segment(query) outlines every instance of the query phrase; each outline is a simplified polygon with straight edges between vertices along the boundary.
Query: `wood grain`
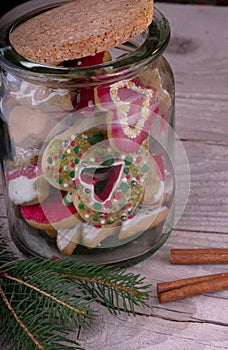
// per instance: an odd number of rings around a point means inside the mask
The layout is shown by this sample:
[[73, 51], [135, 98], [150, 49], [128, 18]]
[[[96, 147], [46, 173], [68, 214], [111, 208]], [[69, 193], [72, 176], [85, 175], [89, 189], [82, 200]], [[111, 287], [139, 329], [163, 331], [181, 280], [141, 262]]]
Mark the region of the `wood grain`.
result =
[[210, 145], [204, 143], [187, 141], [183, 143], [189, 159], [191, 176], [191, 186], [187, 205], [183, 215], [177, 225], [177, 228], [182, 230], [220, 233], [218, 232], [228, 233], [228, 185], [227, 187], [228, 179], [228, 146]]
[[206, 143], [228, 145], [228, 122], [227, 118], [228, 114], [228, 96], [226, 101], [220, 100], [218, 95], [218, 99], [200, 98], [193, 98], [177, 97], [176, 102], [176, 133], [181, 140], [189, 140], [205, 142]]
[[174, 70], [175, 74], [177, 97], [204, 97], [227, 100], [228, 91], [227, 86], [228, 62], [228, 37], [227, 22], [228, 8], [209, 6], [206, 7], [202, 6], [196, 8], [195, 5], [181, 5], [163, 4], [155, 1], [155, 7], [161, 10], [168, 19], [171, 27], [171, 38], [170, 43], [165, 53], [165, 57], [169, 60]]

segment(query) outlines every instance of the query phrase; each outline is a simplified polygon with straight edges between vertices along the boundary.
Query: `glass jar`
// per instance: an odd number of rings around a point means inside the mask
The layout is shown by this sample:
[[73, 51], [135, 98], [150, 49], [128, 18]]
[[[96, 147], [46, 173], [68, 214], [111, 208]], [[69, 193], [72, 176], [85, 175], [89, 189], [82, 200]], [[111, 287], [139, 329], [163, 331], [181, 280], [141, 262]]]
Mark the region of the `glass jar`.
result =
[[10, 234], [14, 242], [25, 254], [61, 258], [69, 256], [76, 261], [128, 265], [138, 262], [156, 251], [165, 241], [172, 230], [174, 214], [174, 172], [173, 168], [174, 144], [173, 128], [174, 124], [174, 78], [169, 64], [162, 54], [169, 42], [170, 30], [167, 19], [155, 8], [152, 24], [143, 33], [120, 46], [99, 54], [73, 61], [61, 63], [57, 66], [44, 65], [29, 61], [19, 55], [9, 43], [9, 34], [17, 24], [33, 16], [64, 3], [51, 0], [48, 5], [35, 6], [32, 10], [23, 5], [23, 11], [13, 11], [2, 21], [0, 58], [1, 74], [1, 125], [0, 152], [2, 172]]

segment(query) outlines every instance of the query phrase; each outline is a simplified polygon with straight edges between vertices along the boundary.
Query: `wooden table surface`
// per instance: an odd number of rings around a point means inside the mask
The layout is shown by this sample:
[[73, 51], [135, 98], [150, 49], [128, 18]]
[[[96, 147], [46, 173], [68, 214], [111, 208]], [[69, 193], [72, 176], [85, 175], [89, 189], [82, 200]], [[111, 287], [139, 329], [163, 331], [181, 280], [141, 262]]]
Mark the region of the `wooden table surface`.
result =
[[[101, 306], [97, 306], [99, 315], [89, 331], [80, 332], [81, 345], [90, 350], [170, 350], [211, 350], [228, 349], [228, 291], [211, 293], [165, 304], [159, 304], [156, 293], [156, 282], [165, 281], [206, 274], [224, 272], [228, 270], [227, 265], [204, 265], [178, 266], [169, 264], [170, 248], [190, 248], [228, 247], [228, 98], [228, 7], [219, 7], [192, 5], [163, 4], [156, 2], [155, 6], [163, 12], [169, 19], [172, 31], [171, 40], [165, 55], [173, 67], [176, 81], [176, 131], [183, 143], [189, 159], [191, 174], [191, 188], [185, 212], [168, 240], [161, 249], [147, 260], [129, 269], [146, 277], [146, 282], [152, 283], [152, 289], [149, 308], [137, 310], [136, 318], [123, 314], [119, 317], [113, 317]], [[2, 188], [0, 188], [0, 223], [4, 223], [4, 233], [8, 235]], [[71, 336], [77, 337], [77, 332]]]

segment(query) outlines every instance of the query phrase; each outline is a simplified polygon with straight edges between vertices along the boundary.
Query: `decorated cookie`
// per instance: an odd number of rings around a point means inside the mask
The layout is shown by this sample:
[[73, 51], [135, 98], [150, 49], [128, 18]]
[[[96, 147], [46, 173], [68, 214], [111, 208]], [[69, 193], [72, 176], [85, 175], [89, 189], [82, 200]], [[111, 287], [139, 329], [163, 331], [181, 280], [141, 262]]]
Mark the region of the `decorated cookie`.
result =
[[6, 179], [8, 182], [8, 189], [9, 197], [12, 202], [17, 205], [32, 205], [38, 203], [43, 202], [48, 195], [50, 186], [46, 179], [42, 174], [41, 170], [36, 166], [31, 166], [10, 171], [6, 173]]
[[158, 69], [152, 69], [146, 71], [139, 75], [138, 79], [142, 85], [148, 88], [153, 88], [155, 92], [154, 96], [156, 104], [158, 107], [158, 112], [157, 116], [159, 117], [159, 121], [160, 126], [158, 130], [158, 131], [166, 134], [169, 123], [168, 124], [167, 115], [169, 110], [171, 106], [171, 97], [169, 93], [163, 88], [161, 78]]
[[66, 205], [63, 199], [63, 194], [59, 191], [53, 189], [48, 196], [44, 202], [35, 205], [27, 206], [23, 205], [20, 207], [22, 216], [29, 225], [44, 231], [48, 230], [49, 231], [55, 229], [55, 230], [67, 228], [74, 225], [80, 221], [77, 211], [73, 205]]
[[147, 70], [147, 71], [140, 74], [138, 78], [140, 82], [144, 87], [149, 88], [153, 88], [154, 92], [154, 97], [156, 104], [158, 107], [161, 115], [169, 109], [171, 105], [171, 97], [169, 93], [162, 86], [161, 78], [158, 69], [150, 69], [152, 70]]
[[[87, 87], [83, 87], [79, 88], [74, 99], [73, 103], [75, 111], [79, 114], [84, 115], [82, 116], [87, 116], [93, 113], [96, 109], [97, 108], [95, 104], [94, 97], [94, 87], [92, 86], [85, 86]], [[80, 59], [74, 61], [72, 61], [64, 63], [71, 66], [81, 67], [79, 68], [98, 65], [106, 62], [111, 61], [112, 58], [109, 52], [105, 51], [106, 52], [101, 52], [96, 54], [92, 56], [84, 57]]]
[[149, 170], [145, 182], [145, 186], [146, 188], [142, 205], [159, 205], [163, 202], [164, 192], [164, 182], [165, 178], [164, 167], [164, 163], [163, 156], [161, 155], [153, 155], [149, 153], [150, 160], [148, 163]]
[[90, 249], [99, 246], [100, 242], [109, 237], [119, 232], [121, 228], [117, 227], [104, 228], [100, 225], [95, 226], [80, 222], [73, 226], [68, 228], [63, 229], [59, 229], [56, 232], [57, 236], [56, 237], [56, 241], [58, 249], [62, 254], [69, 256], [73, 253], [79, 243], [85, 246]]
[[[64, 133], [56, 136], [49, 143], [43, 154], [42, 161], [42, 168], [44, 173], [51, 185], [61, 190], [72, 192], [73, 202], [80, 216], [87, 222], [93, 225], [112, 225], [127, 220], [128, 216], [132, 215], [138, 204], [142, 202], [145, 191], [145, 183], [150, 167], [147, 165], [155, 161], [151, 157], [149, 151], [143, 146], [138, 145], [137, 152], [125, 154], [116, 151], [111, 145], [110, 139], [107, 139], [107, 134], [105, 128], [92, 128], [80, 133], [76, 132], [77, 128], [76, 124]], [[78, 127], [80, 130], [80, 123]]]
[[104, 140], [107, 138], [106, 130], [93, 128], [80, 134], [76, 131], [81, 127], [74, 126], [66, 132], [52, 139], [45, 150], [42, 159], [42, 168], [45, 175], [52, 186], [65, 191], [71, 191], [76, 190], [77, 184], [75, 176], [75, 171], [79, 164], [83, 165], [83, 155], [91, 146]]
[[144, 197], [142, 203], [138, 207], [133, 216], [127, 221], [122, 223], [119, 235], [119, 239], [122, 240], [133, 236], [133, 235], [142, 233], [148, 229], [155, 227], [165, 220], [170, 210], [162, 204], [166, 201], [165, 184], [165, 178], [164, 161], [162, 155], [152, 155], [150, 152], [148, 158], [151, 159], [147, 163], [149, 169], [148, 174], [145, 180], [145, 190]]
[[98, 246], [99, 246], [100, 242], [101, 242], [105, 239], [116, 234], [120, 231], [120, 227], [119, 226], [113, 227], [108, 227], [104, 228], [102, 225], [92, 226], [94, 225], [83, 224], [82, 233], [82, 239], [83, 245], [84, 245], [88, 248], [94, 248]]
[[34, 147], [41, 146], [42, 142], [45, 140], [47, 133], [48, 119], [48, 115], [25, 106], [16, 106], [10, 114], [8, 126], [12, 141], [17, 146], [27, 149], [31, 149]]
[[57, 237], [56, 241], [57, 245], [58, 248], [61, 253], [68, 256], [72, 255], [73, 252], [77, 246], [80, 241], [81, 232], [82, 228], [82, 223], [77, 223], [77, 224], [71, 227], [66, 228], [62, 229], [58, 229], [57, 233]]
[[107, 139], [106, 131], [102, 129], [91, 129], [78, 135], [68, 135], [68, 139], [63, 140], [58, 138], [52, 140], [43, 154], [42, 165], [44, 173], [48, 180], [54, 187], [72, 192], [73, 200], [75, 206], [82, 219], [92, 224], [111, 225], [126, 219], [135, 209], [142, 200], [145, 188], [144, 184], [149, 168], [147, 164], [150, 160], [149, 153], [144, 147], [138, 147], [137, 154], [122, 154], [114, 150]]
[[146, 150], [142, 147], [139, 151], [140, 153], [136, 156], [120, 154], [113, 149], [107, 139], [91, 147], [83, 153], [83, 158], [81, 163], [75, 169], [75, 180], [76, 186], [73, 195], [73, 202], [81, 217], [86, 221], [92, 224], [106, 226], [106, 225], [121, 224], [122, 221], [126, 221], [138, 205], [143, 199], [145, 187], [144, 183], [149, 169], [146, 163], [147, 159]]
[[58, 237], [57, 236], [57, 231], [53, 228], [49, 228], [51, 229], [46, 229], [45, 231], [49, 237], [54, 238]]
[[107, 122], [108, 134], [111, 145], [117, 150], [121, 152], [128, 153], [136, 152], [150, 133], [150, 129], [157, 112], [157, 107], [154, 94], [155, 94], [155, 90], [151, 86], [150, 89], [143, 87], [137, 79], [130, 80], [123, 80], [110, 85], [101, 85], [95, 89], [95, 100], [97, 105], [108, 112]]
[[39, 110], [45, 113], [50, 112], [72, 111], [73, 107], [71, 97], [71, 96], [68, 90], [57, 88], [59, 89], [52, 89], [42, 85], [38, 85], [30, 83], [25, 81], [21, 81], [18, 88], [15, 87], [11, 92], [11, 96], [15, 98], [15, 99], [18, 104], [27, 106], [31, 108]]
[[40, 149], [41, 148], [37, 147], [26, 149], [22, 147], [14, 146], [13, 149], [13, 153], [11, 159], [7, 160], [6, 162], [8, 167], [10, 168], [17, 169], [21, 167], [27, 167], [31, 165], [36, 165], [38, 161], [40, 150]]
[[142, 233], [147, 230], [157, 226], [164, 221], [168, 215], [169, 211], [170, 210], [166, 207], [157, 207], [151, 208], [151, 207], [144, 209], [140, 209], [136, 215], [130, 220], [129, 220], [125, 223], [122, 224], [121, 229], [119, 235], [119, 239], [122, 240], [133, 236], [133, 235]]
[[79, 67], [77, 68], [85, 67], [89, 67], [94, 66], [110, 61], [112, 58], [110, 53], [108, 52], [110, 51], [103, 51], [89, 56], [78, 58], [79, 59], [69, 60], [64, 62], [63, 61], [61, 65], [68, 67]]

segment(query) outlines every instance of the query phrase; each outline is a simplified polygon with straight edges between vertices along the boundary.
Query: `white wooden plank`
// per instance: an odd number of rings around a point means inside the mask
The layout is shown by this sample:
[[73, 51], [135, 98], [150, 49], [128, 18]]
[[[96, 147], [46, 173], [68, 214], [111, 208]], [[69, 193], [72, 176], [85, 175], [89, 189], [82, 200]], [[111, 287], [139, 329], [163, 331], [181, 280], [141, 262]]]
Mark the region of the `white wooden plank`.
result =
[[171, 38], [170, 43], [164, 54], [171, 64], [173, 68], [175, 76], [177, 96], [183, 96], [187, 97], [191, 96], [198, 97], [206, 96], [215, 99], [219, 98], [227, 100], [228, 90], [228, 83], [227, 79], [228, 69], [228, 20], [228, 7], [205, 6], [164, 4], [156, 1], [155, 6], [163, 12], [170, 22], [171, 30]]
[[187, 140], [199, 140], [204, 142], [225, 144], [228, 145], [228, 98], [227, 101], [211, 100], [210, 99], [182, 98], [180, 97], [176, 99], [176, 132], [179, 138]]
[[114, 350], [123, 350], [127, 349], [136, 350], [156, 350], [167, 349], [171, 350], [176, 349], [180, 350], [217, 349], [228, 349], [228, 342], [226, 336], [226, 327], [197, 322], [184, 323], [155, 317], [137, 316], [134, 318], [123, 315], [117, 318], [110, 317], [104, 314], [104, 310], [101, 310], [102, 316], [93, 326], [92, 332], [82, 332], [80, 337], [81, 343], [87, 350], [95, 350], [99, 349]]
[[183, 142], [185, 149], [189, 158], [191, 177], [191, 187], [187, 205], [184, 213], [177, 225], [178, 229], [188, 230], [192, 230], [210, 232], [221, 232], [228, 233], [228, 185], [228, 147], [224, 146], [208, 145], [203, 143], [191, 142]]

